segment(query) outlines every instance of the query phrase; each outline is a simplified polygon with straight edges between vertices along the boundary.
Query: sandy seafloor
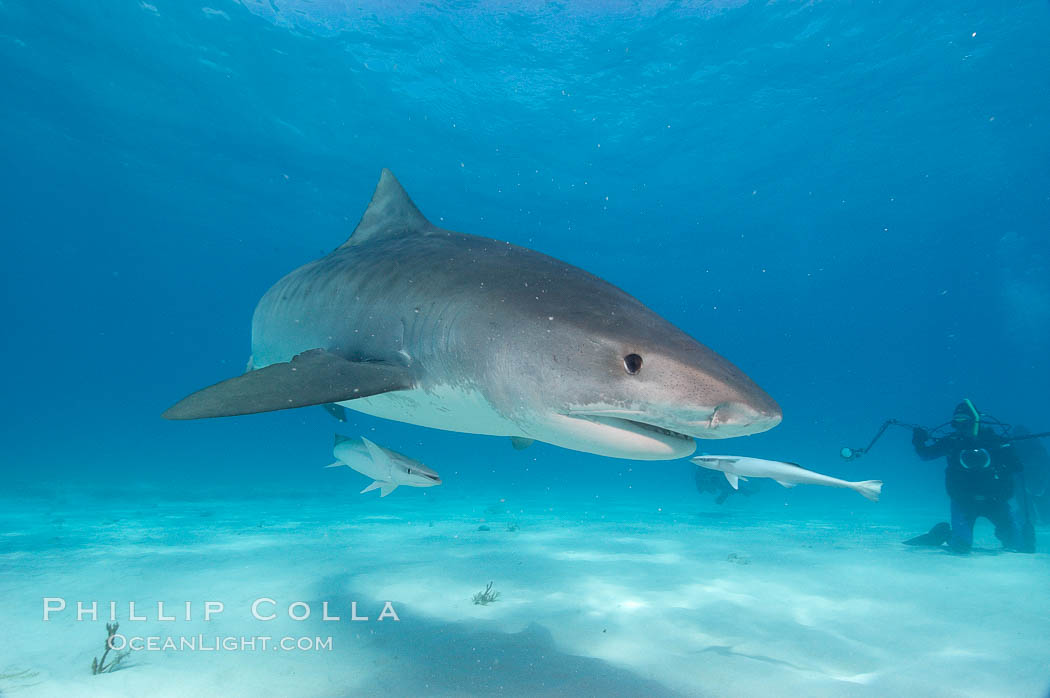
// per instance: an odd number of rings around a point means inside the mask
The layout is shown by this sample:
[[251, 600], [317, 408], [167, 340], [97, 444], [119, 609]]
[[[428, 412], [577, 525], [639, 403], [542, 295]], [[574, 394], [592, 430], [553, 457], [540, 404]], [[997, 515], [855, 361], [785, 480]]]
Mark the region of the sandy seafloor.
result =
[[[0, 583], [5, 641], [0, 656], [0, 693], [6, 696], [129, 696], [564, 695], [1044, 696], [1050, 683], [1047, 529], [1043, 528], [1038, 555], [998, 553], [989, 523], [979, 523], [976, 544], [984, 549], [968, 557], [902, 546], [899, 541], [943, 518], [941, 510], [899, 512], [838, 491], [820, 511], [774, 510], [738, 503], [720, 508], [692, 492], [668, 506], [522, 493], [519, 498], [398, 496], [358, 496], [345, 488], [339, 492], [211, 497], [96, 495], [68, 490], [60, 495], [5, 494], [0, 503]], [[73, 604], [98, 600], [103, 616], [114, 599], [127, 636], [249, 636], [332, 637], [331, 651], [143, 651], [132, 654], [121, 671], [92, 677], [89, 667], [105, 638], [104, 619], [75, 622]], [[249, 604], [259, 597], [275, 598], [280, 620], [253, 620]], [[179, 615], [191, 600], [193, 621], [157, 621], [155, 604], [160, 599]], [[294, 623], [282, 614], [295, 600], [310, 603], [312, 618]], [[44, 596], [66, 598], [70, 608], [42, 622]], [[474, 605], [470, 598], [491, 580], [501, 596], [494, 604]], [[204, 601], [223, 601], [224, 611], [207, 623], [202, 620]], [[401, 620], [375, 620], [388, 599]], [[131, 599], [150, 620], [126, 621]], [[369, 621], [348, 621], [350, 600]], [[341, 621], [320, 620], [323, 600]]]

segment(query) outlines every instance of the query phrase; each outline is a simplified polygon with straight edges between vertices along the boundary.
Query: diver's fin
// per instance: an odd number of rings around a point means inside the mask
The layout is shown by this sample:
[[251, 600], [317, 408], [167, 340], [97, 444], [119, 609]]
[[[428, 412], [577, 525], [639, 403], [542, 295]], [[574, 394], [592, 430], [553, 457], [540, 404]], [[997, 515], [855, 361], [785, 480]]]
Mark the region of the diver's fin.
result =
[[338, 421], [344, 423], [348, 421], [345, 408], [341, 405], [334, 403], [327, 403], [321, 406], [334, 418]]
[[377, 239], [425, 233], [434, 227], [420, 212], [390, 170], [383, 168], [377, 185], [367, 209], [354, 231], [340, 249]]
[[514, 437], [510, 437], [512, 446], [516, 450], [523, 450], [529, 447], [534, 443], [535, 439], [526, 438], [520, 437]]
[[914, 546], [938, 546], [948, 541], [951, 535], [951, 528], [949, 523], [945, 522], [940, 522], [931, 528], [927, 533], [902, 542], [903, 544]]
[[786, 488], [791, 488], [795, 487], [797, 483], [787, 482], [788, 481], [775, 480], [777, 483]]
[[723, 471], [725, 476], [731, 487], [735, 490], [739, 488], [738, 481], [739, 479], [737, 475], [732, 473]]
[[251, 414], [349, 400], [409, 388], [413, 382], [408, 368], [377, 362], [352, 362], [322, 349], [313, 349], [295, 356], [291, 361], [274, 364], [218, 383], [187, 396], [163, 413], [165, 419], [182, 420]]

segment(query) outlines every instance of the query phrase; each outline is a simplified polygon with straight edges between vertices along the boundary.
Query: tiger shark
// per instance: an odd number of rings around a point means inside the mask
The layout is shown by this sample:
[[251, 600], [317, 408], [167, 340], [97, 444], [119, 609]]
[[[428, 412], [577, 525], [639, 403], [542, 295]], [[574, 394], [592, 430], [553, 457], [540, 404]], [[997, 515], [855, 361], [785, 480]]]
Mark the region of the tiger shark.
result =
[[425, 218], [390, 171], [384, 168], [368, 208], [350, 238], [334, 251], [287, 274], [263, 296], [254, 310], [249, 371], [191, 394], [164, 412], [165, 418], [180, 420], [249, 414], [314, 405], [337, 405], [387, 419], [450, 431], [512, 437], [517, 448], [538, 441], [584, 452], [640, 460], [666, 460], [692, 455], [698, 439], [718, 439], [764, 432], [781, 422], [779, 405], [738, 368], [612, 284], [567, 263], [511, 243], [442, 229]]

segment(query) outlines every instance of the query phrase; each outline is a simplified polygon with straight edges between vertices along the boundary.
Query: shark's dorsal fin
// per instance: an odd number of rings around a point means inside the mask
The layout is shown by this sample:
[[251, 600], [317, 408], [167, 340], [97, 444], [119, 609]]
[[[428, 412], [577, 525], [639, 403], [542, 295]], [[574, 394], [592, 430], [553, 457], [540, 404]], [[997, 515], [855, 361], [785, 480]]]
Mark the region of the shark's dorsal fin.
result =
[[434, 227], [421, 213], [389, 169], [383, 168], [372, 198], [362, 218], [352, 234], [339, 249], [386, 237], [396, 237], [415, 234], [424, 234]]
[[383, 465], [388, 464], [390, 459], [387, 450], [371, 441], [365, 437], [361, 437], [361, 441], [363, 442], [372, 461], [377, 465]]

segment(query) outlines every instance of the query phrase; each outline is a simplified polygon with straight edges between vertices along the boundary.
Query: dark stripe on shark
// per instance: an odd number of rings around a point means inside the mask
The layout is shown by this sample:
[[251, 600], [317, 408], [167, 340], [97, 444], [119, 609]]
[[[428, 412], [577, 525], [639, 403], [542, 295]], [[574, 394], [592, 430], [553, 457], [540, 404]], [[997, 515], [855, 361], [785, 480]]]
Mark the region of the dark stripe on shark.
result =
[[273, 364], [221, 382], [191, 394], [164, 412], [163, 417], [174, 420], [184, 420], [250, 414], [345, 401], [410, 388], [414, 382], [410, 372], [406, 367], [374, 362], [353, 362], [321, 349], [313, 349], [295, 356], [291, 361]]

